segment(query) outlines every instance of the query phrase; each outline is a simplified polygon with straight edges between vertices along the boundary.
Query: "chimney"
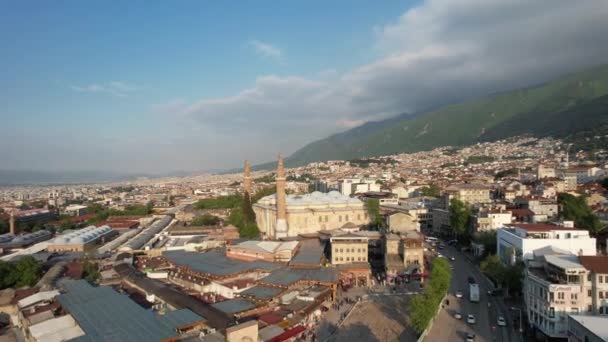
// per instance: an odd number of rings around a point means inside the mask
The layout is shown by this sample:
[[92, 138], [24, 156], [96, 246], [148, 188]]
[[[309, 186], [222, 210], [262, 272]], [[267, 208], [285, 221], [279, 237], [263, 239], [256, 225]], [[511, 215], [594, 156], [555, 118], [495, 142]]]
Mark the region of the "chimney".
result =
[[10, 217], [10, 233], [14, 235], [15, 235], [15, 223], [14, 210], [11, 210]]

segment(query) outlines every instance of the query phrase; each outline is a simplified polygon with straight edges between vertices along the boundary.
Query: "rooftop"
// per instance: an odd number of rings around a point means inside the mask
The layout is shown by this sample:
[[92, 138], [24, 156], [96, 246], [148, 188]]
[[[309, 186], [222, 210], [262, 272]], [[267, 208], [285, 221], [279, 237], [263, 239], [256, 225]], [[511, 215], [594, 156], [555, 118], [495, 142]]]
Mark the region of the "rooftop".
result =
[[248, 310], [256, 307], [256, 305], [250, 301], [242, 298], [235, 298], [237, 299], [232, 299], [212, 304], [213, 307], [225, 313], [229, 314], [233, 314]]
[[158, 341], [176, 336], [175, 329], [204, 319], [188, 309], [183, 309], [159, 315], [145, 309], [134, 302], [127, 295], [122, 295], [108, 287], [94, 287], [84, 280], [64, 280], [60, 286], [67, 292], [57, 297], [63, 308], [71, 314], [86, 335], [71, 341], [135, 341], [139, 340]]
[[259, 260], [253, 261], [243, 261], [226, 257], [223, 251], [212, 251], [203, 253], [180, 251], [165, 251], [162, 255], [175, 265], [186, 266], [195, 271], [209, 274], [222, 276], [239, 273], [247, 271], [262, 270], [270, 271], [279, 268], [279, 264]]
[[[286, 195], [286, 202], [287, 206], [306, 206], [325, 205], [342, 204], [363, 206], [363, 202], [361, 200], [344, 195], [336, 191], [332, 191], [328, 193], [323, 193], [317, 191], [307, 194], [294, 194]], [[272, 205], [276, 204], [276, 194], [262, 197], [257, 203], [259, 204]]]
[[587, 269], [595, 273], [608, 274], [608, 256], [579, 256], [579, 260], [582, 265]]
[[569, 319], [571, 319], [577, 322], [601, 339], [608, 342], [608, 319], [604, 316], [580, 315], [569, 315]]

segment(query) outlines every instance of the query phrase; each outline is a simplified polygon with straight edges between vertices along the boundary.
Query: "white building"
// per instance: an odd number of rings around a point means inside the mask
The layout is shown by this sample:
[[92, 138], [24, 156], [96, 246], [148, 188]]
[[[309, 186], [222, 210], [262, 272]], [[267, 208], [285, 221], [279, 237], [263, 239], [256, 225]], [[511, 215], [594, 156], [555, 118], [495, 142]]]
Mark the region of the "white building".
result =
[[550, 246], [566, 251], [575, 255], [596, 255], [596, 239], [589, 236], [589, 231], [574, 228], [570, 222], [565, 226], [561, 226], [550, 224], [513, 224], [507, 225], [497, 230], [497, 253], [503, 262], [508, 263], [513, 263], [517, 260], [531, 259], [535, 250], [545, 247]]

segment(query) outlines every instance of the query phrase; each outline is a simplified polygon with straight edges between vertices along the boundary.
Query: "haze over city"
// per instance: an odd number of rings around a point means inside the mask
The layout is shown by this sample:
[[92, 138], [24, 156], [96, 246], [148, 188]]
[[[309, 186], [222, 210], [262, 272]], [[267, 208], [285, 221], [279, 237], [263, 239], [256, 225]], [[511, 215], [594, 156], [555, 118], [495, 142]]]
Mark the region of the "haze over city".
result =
[[603, 1], [384, 1], [381, 6], [370, 1], [359, 1], [222, 4], [193, 2], [171, 3], [88, 3], [64, 1], [50, 3], [28, 2], [3, 2], [0, 29], [3, 44], [0, 143], [1, 170], [87, 170], [156, 174], [177, 171], [221, 170], [238, 167], [246, 157], [256, 163], [272, 161], [278, 152], [288, 155], [310, 142], [370, 121], [426, 110], [440, 105], [541, 82], [606, 62], [608, 39], [607, 9]]

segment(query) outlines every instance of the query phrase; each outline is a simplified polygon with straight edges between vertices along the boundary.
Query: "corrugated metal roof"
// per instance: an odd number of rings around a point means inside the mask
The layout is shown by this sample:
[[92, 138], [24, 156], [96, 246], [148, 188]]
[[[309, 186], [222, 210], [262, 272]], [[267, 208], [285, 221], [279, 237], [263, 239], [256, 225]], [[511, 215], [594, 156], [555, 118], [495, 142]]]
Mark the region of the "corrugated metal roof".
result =
[[296, 255], [292, 259], [290, 263], [292, 264], [311, 265], [320, 265], [323, 254], [323, 247], [318, 239], [309, 239], [300, 241], [300, 247]]
[[241, 292], [241, 295], [247, 296], [251, 296], [257, 299], [264, 300], [272, 299], [281, 293], [284, 289], [278, 288], [265, 286], [261, 285], [257, 285], [245, 291]]
[[122, 295], [109, 287], [94, 287], [83, 280], [65, 280], [60, 285], [68, 293], [60, 295], [58, 299], [61, 304], [75, 319], [86, 335], [79, 338], [74, 341], [160, 341], [177, 335], [175, 328], [204, 319], [187, 309], [183, 309], [176, 312], [169, 312], [165, 315], [157, 315], [133, 302], [128, 296]]
[[245, 261], [229, 258], [222, 252], [214, 251], [203, 253], [180, 251], [166, 251], [162, 255], [175, 264], [186, 266], [195, 271], [217, 275], [226, 275], [238, 273], [246, 271], [259, 269], [264, 270], [273, 270], [278, 268], [282, 265], [264, 261]]
[[237, 298], [238, 299], [233, 299], [213, 304], [211, 305], [225, 313], [232, 314], [255, 308], [256, 306], [255, 304], [245, 299]]

